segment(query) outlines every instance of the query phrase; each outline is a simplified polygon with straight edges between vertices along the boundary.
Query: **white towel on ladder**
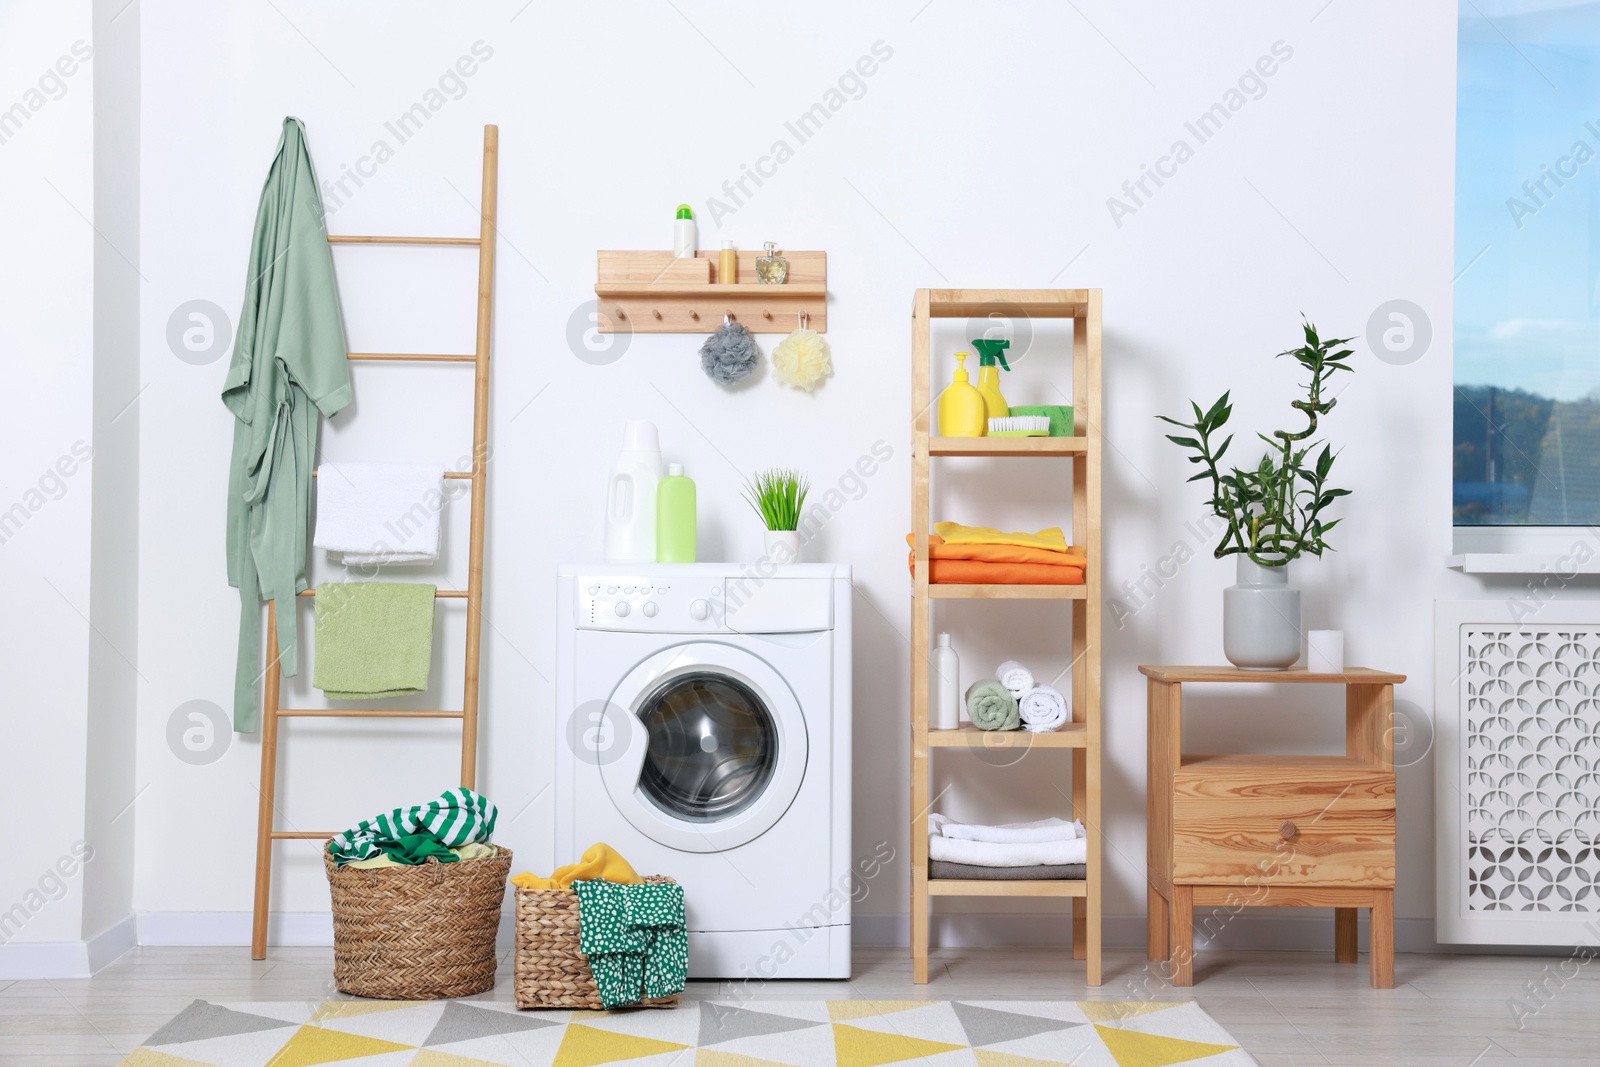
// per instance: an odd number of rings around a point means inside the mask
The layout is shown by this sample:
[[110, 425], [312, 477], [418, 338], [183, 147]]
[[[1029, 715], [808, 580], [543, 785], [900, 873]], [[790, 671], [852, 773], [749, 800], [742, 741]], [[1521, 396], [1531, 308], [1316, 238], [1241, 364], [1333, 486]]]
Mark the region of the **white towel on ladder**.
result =
[[313, 544], [328, 551], [347, 567], [389, 563], [419, 564], [437, 561], [439, 554], [441, 515], [446, 501], [442, 488], [444, 466], [376, 463], [321, 463], [317, 473], [317, 517]]

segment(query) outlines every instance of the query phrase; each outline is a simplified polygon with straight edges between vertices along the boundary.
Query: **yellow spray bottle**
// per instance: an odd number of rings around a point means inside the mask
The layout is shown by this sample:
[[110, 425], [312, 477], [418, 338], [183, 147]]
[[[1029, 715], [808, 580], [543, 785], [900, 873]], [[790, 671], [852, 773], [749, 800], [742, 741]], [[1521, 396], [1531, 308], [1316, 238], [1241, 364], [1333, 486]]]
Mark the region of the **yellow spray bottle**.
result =
[[1010, 409], [999, 389], [999, 368], [1009, 371], [1009, 366], [1003, 353], [1009, 346], [1009, 340], [981, 338], [972, 340], [971, 344], [980, 354], [980, 369], [977, 387], [985, 402], [987, 418], [1009, 418]]
[[939, 432], [942, 436], [957, 437], [977, 437], [986, 435], [986, 405], [983, 395], [970, 382], [964, 364], [970, 353], [958, 351], [955, 355], [958, 365], [951, 384], [940, 395], [938, 402], [938, 416]]

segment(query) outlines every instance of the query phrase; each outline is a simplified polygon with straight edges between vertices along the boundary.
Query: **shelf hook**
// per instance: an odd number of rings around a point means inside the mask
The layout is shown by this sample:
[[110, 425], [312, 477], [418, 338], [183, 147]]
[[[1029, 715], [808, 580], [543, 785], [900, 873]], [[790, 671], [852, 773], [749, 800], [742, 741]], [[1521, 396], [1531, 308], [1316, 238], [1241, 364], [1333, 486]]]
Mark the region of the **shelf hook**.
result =
[[652, 309], [652, 312], [655, 319], [659, 321], [663, 319], [661, 312], [657, 309]]

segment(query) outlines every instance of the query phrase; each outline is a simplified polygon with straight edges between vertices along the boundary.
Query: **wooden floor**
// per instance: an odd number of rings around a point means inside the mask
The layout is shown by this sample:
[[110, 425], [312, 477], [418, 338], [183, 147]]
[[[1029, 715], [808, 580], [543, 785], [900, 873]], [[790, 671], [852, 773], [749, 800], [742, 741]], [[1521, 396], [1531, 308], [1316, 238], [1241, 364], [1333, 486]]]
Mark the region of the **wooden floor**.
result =
[[[1061, 950], [935, 950], [926, 987], [912, 984], [907, 949], [870, 949], [857, 951], [855, 979], [846, 982], [691, 983], [687, 995], [698, 998], [1044, 999], [1195, 1000], [1265, 1066], [1318, 1064], [1387, 1067], [1416, 1064], [1443, 1067], [1570, 1067], [1600, 1063], [1600, 963], [1583, 966], [1557, 958], [1397, 955], [1395, 990], [1369, 989], [1367, 966], [1335, 966], [1331, 954], [1204, 952], [1197, 958], [1195, 987], [1174, 990], [1132, 950], [1107, 950], [1105, 985], [1090, 991], [1082, 984], [1082, 965], [1063, 960]], [[331, 984], [331, 949], [271, 949], [268, 960], [252, 962], [245, 948], [138, 948], [92, 979], [0, 982], [0, 1065], [112, 1065], [196, 997], [218, 1001], [327, 999], [338, 995]], [[1518, 1027], [1510, 998], [1527, 998], [1529, 982], [1545, 987], [1545, 1006]], [[511, 1001], [508, 961], [502, 961], [502, 978], [486, 999]]]

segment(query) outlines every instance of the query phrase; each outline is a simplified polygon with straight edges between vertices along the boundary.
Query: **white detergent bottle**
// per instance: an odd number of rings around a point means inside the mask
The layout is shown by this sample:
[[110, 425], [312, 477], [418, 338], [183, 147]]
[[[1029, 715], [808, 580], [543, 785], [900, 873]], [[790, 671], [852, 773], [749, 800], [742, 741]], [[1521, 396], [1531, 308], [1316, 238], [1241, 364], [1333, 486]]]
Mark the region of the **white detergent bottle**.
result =
[[962, 704], [959, 674], [959, 659], [951, 644], [950, 633], [939, 633], [930, 659], [932, 695], [930, 703], [929, 724], [930, 729], [955, 729], [959, 727]]
[[605, 561], [621, 563], [654, 562], [656, 558], [656, 507], [658, 484], [664, 474], [657, 428], [649, 421], [630, 421], [626, 424], [623, 449], [612, 469], [608, 483], [605, 535]]

